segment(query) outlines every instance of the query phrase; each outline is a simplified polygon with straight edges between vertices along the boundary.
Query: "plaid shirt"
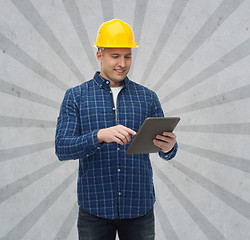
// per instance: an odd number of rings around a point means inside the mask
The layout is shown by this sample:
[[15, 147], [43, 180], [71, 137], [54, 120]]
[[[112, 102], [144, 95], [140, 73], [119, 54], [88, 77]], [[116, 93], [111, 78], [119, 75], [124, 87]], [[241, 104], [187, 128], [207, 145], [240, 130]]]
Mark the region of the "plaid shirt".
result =
[[[150, 163], [149, 154], [126, 155], [126, 150], [129, 144], [124, 146], [116, 143], [105, 143], [99, 144], [97, 138], [97, 133], [99, 129], [106, 128], [120, 124], [132, 129], [137, 132], [144, 120], [148, 117], [163, 117], [163, 112], [160, 103], [156, 94], [152, 91], [136, 83], [131, 81], [126, 77], [122, 83], [123, 87], [118, 96], [117, 101], [117, 109], [115, 109], [113, 101], [112, 92], [109, 86], [110, 82], [101, 77], [97, 71], [93, 79], [73, 88], [67, 90], [61, 106], [60, 113], [57, 124], [55, 143], [56, 151], [59, 160], [79, 159], [78, 192], [78, 201], [79, 205], [92, 214], [108, 219], [115, 219], [136, 218], [144, 215], [152, 209], [155, 199], [152, 168]], [[160, 151], [159, 154], [161, 158], [168, 160], [174, 157], [177, 151], [178, 145], [176, 144], [174, 148], [170, 153], [166, 154]]]

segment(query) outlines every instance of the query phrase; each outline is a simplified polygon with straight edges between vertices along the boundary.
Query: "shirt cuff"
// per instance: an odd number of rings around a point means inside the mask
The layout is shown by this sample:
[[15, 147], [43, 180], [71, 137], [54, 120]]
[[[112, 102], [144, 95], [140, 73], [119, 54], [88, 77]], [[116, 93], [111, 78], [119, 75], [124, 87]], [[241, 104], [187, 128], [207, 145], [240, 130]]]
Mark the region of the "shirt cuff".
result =
[[98, 150], [100, 150], [101, 146], [99, 142], [98, 143], [97, 134], [99, 130], [94, 130], [93, 132], [89, 134], [87, 138], [87, 142], [89, 147], [88, 146], [87, 155], [85, 156], [89, 157], [88, 156], [93, 154]]
[[159, 155], [162, 159], [166, 160], [170, 160], [175, 157], [176, 154], [178, 150], [178, 143], [176, 142], [174, 146], [169, 152], [165, 153], [161, 151], [160, 150]]

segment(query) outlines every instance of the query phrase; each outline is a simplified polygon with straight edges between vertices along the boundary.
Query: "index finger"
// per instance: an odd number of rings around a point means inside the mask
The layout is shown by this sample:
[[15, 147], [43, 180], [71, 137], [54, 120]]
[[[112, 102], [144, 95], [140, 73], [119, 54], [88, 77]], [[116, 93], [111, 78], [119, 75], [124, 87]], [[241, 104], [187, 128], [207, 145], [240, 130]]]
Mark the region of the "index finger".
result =
[[161, 135], [165, 136], [176, 139], [176, 135], [172, 132], [163, 132], [163, 134]]
[[136, 135], [136, 132], [129, 128], [122, 125], [121, 125], [124, 130], [128, 133], [132, 135]]

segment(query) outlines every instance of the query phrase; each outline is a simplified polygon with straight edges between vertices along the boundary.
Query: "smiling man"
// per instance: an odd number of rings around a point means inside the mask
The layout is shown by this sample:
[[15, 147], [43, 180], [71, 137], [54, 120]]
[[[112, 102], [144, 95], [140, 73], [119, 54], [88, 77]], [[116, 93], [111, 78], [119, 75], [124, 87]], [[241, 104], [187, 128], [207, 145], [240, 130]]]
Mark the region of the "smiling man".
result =
[[[126, 151], [133, 137], [147, 117], [162, 117], [163, 113], [160, 103], [156, 94], [147, 88], [132, 81], [127, 77], [132, 61], [132, 55], [131, 48], [136, 48], [137, 44], [134, 40], [132, 29], [128, 24], [118, 19], [114, 19], [101, 25], [97, 37], [96, 45], [98, 49], [96, 56], [101, 66], [101, 71], [96, 73], [92, 79], [67, 91], [61, 106], [57, 124], [55, 144], [56, 153], [60, 161], [75, 159], [79, 159], [78, 194], [79, 213], [78, 218], [78, 234], [80, 240], [115, 240], [117, 231], [120, 240], [151, 240], [155, 239], [154, 216], [153, 206], [155, 201], [152, 171], [149, 154], [135, 154], [127, 155]], [[159, 155], [163, 160], [171, 160], [176, 154], [178, 148], [175, 133], [164, 132], [162, 136], [158, 136], [153, 140], [154, 144], [160, 148]]]
[[101, 65], [101, 70], [100, 75], [104, 78], [110, 81], [110, 87], [119, 87], [124, 79], [127, 75], [129, 71], [132, 61], [132, 52], [130, 48], [99, 48], [99, 50], [97, 53], [97, 59], [100, 61]]

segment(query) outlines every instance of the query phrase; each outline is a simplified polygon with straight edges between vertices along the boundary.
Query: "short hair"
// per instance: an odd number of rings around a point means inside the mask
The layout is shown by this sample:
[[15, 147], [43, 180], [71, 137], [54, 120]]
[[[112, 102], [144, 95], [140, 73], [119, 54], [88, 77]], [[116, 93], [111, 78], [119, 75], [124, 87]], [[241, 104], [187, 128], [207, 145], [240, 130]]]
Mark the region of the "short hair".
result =
[[98, 51], [102, 52], [106, 49], [104, 47], [98, 47]]

